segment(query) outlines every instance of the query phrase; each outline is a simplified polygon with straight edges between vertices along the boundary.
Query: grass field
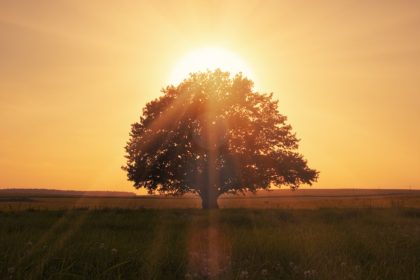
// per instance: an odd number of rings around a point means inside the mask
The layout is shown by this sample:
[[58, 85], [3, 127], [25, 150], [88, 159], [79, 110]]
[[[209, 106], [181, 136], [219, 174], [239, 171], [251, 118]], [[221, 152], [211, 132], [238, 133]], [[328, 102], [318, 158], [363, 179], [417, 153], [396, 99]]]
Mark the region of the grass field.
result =
[[361, 207], [345, 208], [294, 209], [225, 209], [210, 211], [194, 209], [118, 209], [70, 208], [66, 210], [38, 210], [31, 208], [22, 211], [4, 210], [0, 213], [0, 279], [414, 279], [420, 279], [420, 209], [403, 207], [397, 204], [388, 208]]
[[[219, 198], [219, 204], [221, 208], [283, 209], [308, 209], [331, 208], [379, 208], [400, 207], [413, 208], [420, 207], [420, 190], [395, 190], [329, 189], [303, 189], [293, 192], [287, 189], [271, 191], [259, 191], [256, 195], [250, 194], [244, 195], [224, 195]], [[63, 210], [85, 208], [92, 210], [115, 208], [134, 209], [146, 209], [201, 208], [201, 203], [198, 197], [189, 195], [180, 197], [164, 196], [140, 196], [118, 197], [96, 196], [71, 196], [31, 195], [17, 195], [3, 194], [0, 189], [0, 211], [45, 210]]]

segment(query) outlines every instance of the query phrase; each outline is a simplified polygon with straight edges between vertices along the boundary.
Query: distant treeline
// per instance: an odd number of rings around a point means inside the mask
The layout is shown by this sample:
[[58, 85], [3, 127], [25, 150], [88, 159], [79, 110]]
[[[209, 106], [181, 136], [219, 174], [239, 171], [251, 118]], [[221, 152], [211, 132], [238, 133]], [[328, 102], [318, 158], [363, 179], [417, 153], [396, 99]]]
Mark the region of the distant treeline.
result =
[[67, 190], [45, 189], [22, 189], [10, 188], [8, 189], [0, 189], [0, 196], [15, 197], [26, 196], [24, 197], [33, 196], [46, 196], [50, 197], [63, 196], [73, 196], [77, 197], [81, 196], [100, 197], [119, 197], [136, 196], [136, 194], [132, 192], [107, 191], [75, 191]]

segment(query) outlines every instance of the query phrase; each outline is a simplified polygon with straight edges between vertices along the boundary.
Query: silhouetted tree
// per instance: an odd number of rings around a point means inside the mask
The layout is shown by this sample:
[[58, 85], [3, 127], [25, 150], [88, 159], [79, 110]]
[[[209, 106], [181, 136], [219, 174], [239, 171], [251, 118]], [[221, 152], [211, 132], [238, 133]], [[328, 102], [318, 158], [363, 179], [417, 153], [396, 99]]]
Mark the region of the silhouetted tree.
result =
[[260, 94], [253, 90], [253, 82], [239, 74], [232, 78], [228, 72], [212, 71], [194, 73], [177, 86], [169, 86], [162, 90], [163, 95], [147, 104], [139, 121], [132, 125], [129, 141], [126, 146], [127, 163], [123, 168], [136, 188], [144, 187], [151, 193], [157, 191], [161, 193], [177, 195], [189, 192], [196, 193], [202, 198], [202, 208], [218, 208], [217, 199], [221, 194], [249, 191], [254, 192], [259, 189], [265, 189], [275, 186], [287, 185], [294, 189], [305, 183], [310, 184], [318, 178], [318, 171], [309, 168], [305, 159], [297, 151], [299, 141], [291, 130], [291, 126], [285, 123], [287, 118], [278, 112], [277, 101], [272, 100], [272, 94]]

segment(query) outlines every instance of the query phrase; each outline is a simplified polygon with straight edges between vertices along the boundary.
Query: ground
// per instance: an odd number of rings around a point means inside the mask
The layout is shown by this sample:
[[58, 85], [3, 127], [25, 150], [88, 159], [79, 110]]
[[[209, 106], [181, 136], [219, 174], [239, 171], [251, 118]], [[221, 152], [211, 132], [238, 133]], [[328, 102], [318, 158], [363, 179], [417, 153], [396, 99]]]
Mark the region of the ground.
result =
[[[30, 202], [3, 200], [0, 215], [0, 279], [414, 279], [420, 279], [420, 205], [418, 197], [394, 194], [381, 202], [380, 206], [375, 205], [376, 198], [353, 198], [343, 207], [337, 207], [347, 198], [328, 198], [327, 207], [319, 207], [320, 200], [313, 200], [317, 207], [278, 209], [226, 209], [205, 211], [198, 209], [147, 209], [143, 207], [107, 207], [74, 207], [60, 208], [57, 199], [49, 198], [50, 208], [22, 207]], [[267, 202], [255, 203], [267, 208]], [[349, 207], [350, 201], [355, 201], [353, 207]], [[12, 203], [21, 203], [20, 209]], [[49, 202], [43, 197], [44, 206]], [[245, 206], [252, 207], [250, 200]], [[174, 200], [174, 206], [181, 202]], [[372, 202], [361, 203], [365, 199]], [[278, 203], [285, 202], [283, 197]], [[339, 204], [332, 207], [334, 201]]]

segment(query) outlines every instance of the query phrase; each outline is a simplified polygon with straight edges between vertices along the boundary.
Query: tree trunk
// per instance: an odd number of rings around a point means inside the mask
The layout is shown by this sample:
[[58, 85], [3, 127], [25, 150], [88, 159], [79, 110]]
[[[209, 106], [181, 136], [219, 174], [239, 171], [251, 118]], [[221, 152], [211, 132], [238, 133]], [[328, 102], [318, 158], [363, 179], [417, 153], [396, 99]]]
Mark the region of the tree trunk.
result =
[[207, 194], [203, 195], [202, 193], [201, 197], [202, 201], [202, 208], [205, 209], [219, 209], [217, 201], [218, 197], [217, 195], [211, 195]]

